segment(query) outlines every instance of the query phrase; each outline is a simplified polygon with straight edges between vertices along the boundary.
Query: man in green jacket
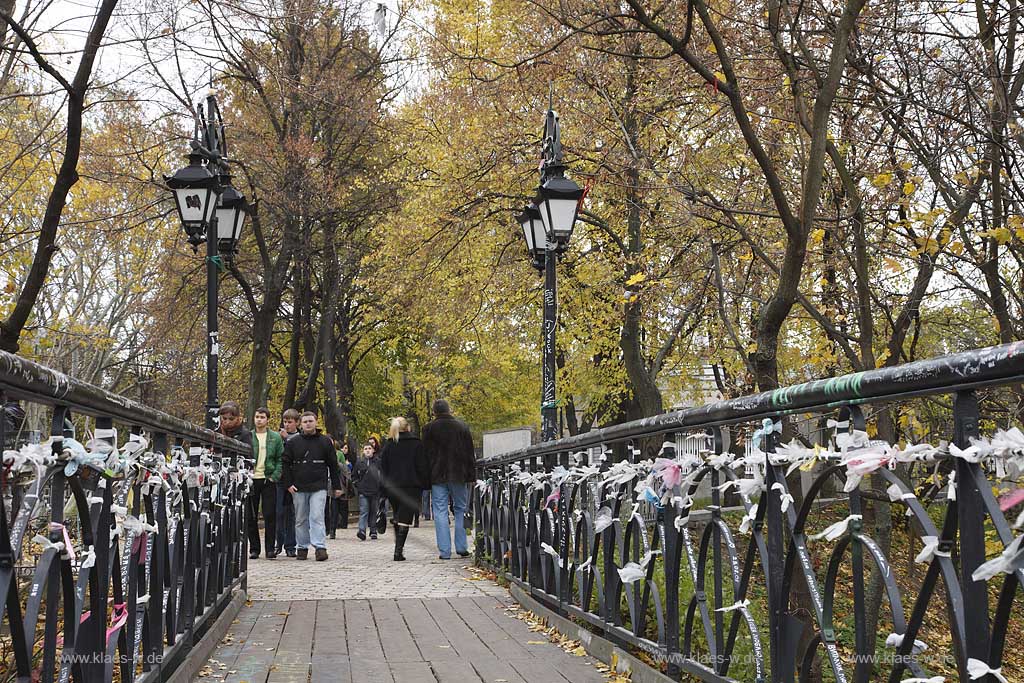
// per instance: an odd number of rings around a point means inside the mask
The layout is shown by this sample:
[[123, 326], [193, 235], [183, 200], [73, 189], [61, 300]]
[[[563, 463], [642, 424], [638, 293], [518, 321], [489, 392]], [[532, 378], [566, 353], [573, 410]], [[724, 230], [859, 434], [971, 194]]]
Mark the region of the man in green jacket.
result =
[[259, 512], [262, 503], [265, 530], [266, 559], [275, 558], [277, 482], [281, 474], [281, 458], [285, 443], [277, 431], [268, 429], [269, 413], [268, 408], [262, 407], [256, 410], [254, 416], [255, 429], [252, 434], [252, 441], [255, 463], [252, 487], [248, 497], [249, 510], [248, 527], [248, 537], [250, 549], [250, 559], [256, 559], [260, 557]]

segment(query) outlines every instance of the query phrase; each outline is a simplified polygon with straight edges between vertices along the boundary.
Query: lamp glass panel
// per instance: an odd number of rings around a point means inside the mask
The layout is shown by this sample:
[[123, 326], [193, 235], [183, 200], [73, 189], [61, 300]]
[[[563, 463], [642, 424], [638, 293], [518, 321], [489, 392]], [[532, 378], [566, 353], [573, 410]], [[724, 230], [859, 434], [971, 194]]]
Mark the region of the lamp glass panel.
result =
[[520, 224], [524, 234], [524, 238], [527, 246], [528, 252], [532, 253], [535, 250], [534, 235], [532, 227], [532, 221], [528, 220], [528, 219], [520, 223]]
[[546, 250], [548, 239], [544, 226], [543, 221], [538, 218], [536, 218], [530, 222], [533, 233], [534, 251], [538, 253]]
[[236, 208], [232, 206], [227, 207], [218, 207], [216, 211], [217, 221], [217, 229], [218, 239], [223, 240], [234, 240], [235, 236]]
[[571, 236], [575, 220], [578, 201], [573, 198], [567, 199], [551, 198], [544, 201], [541, 212], [547, 234], [553, 238], [560, 239], [566, 239]]
[[211, 218], [215, 204], [213, 193], [209, 188], [179, 188], [174, 190], [175, 198], [183, 224], [193, 226], [200, 225]]

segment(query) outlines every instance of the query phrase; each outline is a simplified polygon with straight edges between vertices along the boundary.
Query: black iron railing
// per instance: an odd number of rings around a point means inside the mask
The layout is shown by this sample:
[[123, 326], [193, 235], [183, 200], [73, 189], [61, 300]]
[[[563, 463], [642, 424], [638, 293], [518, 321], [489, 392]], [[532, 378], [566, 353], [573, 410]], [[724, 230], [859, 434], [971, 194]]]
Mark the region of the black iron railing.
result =
[[[809, 383], [609, 427], [482, 461], [475, 495], [477, 557], [549, 607], [584, 624], [615, 643], [644, 651], [676, 678], [687, 674], [706, 681], [902, 680], [944, 674], [947, 680], [1017, 680], [1024, 672], [1023, 657], [1006, 646], [1024, 634], [1024, 601], [1017, 598], [1024, 581], [1024, 548], [1005, 512], [1024, 525], [1017, 501], [1024, 474], [1024, 434], [1011, 426], [1024, 375], [1024, 342]], [[915, 405], [941, 415], [932, 422], [949, 428], [949, 444], [934, 434], [919, 434], [921, 443], [887, 443], [868, 436], [878, 418]], [[1010, 406], [1001, 423], [980, 434], [981, 394], [999, 394]], [[890, 510], [903, 539], [886, 554], [872, 536], [880, 518]], [[869, 618], [873, 579], [881, 602], [876, 619]], [[942, 641], [922, 642], [923, 630]]]
[[[0, 484], [0, 675], [0, 680], [110, 682], [115, 675], [124, 683], [165, 680], [230, 602], [233, 589], [246, 583], [245, 498], [249, 476], [237, 464], [252, 456], [251, 447], [10, 354], [0, 352], [0, 400], [6, 409], [0, 420], [0, 444], [4, 445]], [[48, 438], [31, 437], [21, 410], [31, 404], [44, 406], [34, 411], [50, 424]]]

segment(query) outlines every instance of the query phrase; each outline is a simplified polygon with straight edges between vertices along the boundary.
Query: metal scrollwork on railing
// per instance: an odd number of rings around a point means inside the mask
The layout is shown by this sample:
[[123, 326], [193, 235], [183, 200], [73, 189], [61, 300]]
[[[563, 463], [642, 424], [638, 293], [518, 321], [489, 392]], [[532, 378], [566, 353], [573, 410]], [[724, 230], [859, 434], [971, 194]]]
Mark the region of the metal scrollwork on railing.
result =
[[[177, 667], [196, 640], [214, 623], [246, 576], [244, 499], [251, 479], [245, 468], [252, 448], [11, 355], [0, 353], [0, 399], [46, 405], [51, 427], [48, 440], [27, 444], [21, 426], [0, 420], [0, 443], [4, 444], [0, 474], [0, 616], [1, 681], [111, 681], [115, 674], [122, 682], [163, 680]], [[90, 438], [75, 439], [76, 417], [94, 418]]]
[[[1008, 423], [981, 434], [978, 390], [1018, 386], [1002, 394], [1016, 401], [1024, 371], [1024, 344], [1013, 344], [798, 386], [627, 423], [481, 461], [475, 490], [477, 557], [546, 606], [585, 624], [614, 643], [644, 652], [677, 679], [684, 673], [706, 681], [932, 681], [1017, 679], [1024, 667], [1021, 653], [1007, 651], [1007, 641], [1024, 635], [1024, 470], [1024, 432]], [[952, 394], [952, 409], [937, 424], [953, 424], [952, 433], [931, 443], [889, 442], [870, 437], [871, 420], [894, 403]], [[887, 550], [875, 535], [879, 516], [890, 511], [903, 541]], [[797, 425], [821, 425], [802, 434]], [[539, 471], [535, 462], [559, 463]]]

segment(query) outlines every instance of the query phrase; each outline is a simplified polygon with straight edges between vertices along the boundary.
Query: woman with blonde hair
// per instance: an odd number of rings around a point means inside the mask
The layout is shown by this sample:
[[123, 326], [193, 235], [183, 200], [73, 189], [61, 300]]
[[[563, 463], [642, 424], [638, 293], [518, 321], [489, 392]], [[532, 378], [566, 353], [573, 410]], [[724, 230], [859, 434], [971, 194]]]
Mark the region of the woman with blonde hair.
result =
[[419, 438], [413, 434], [406, 418], [400, 416], [391, 418], [387, 442], [383, 450], [381, 469], [385, 493], [390, 500], [393, 512], [395, 525], [395, 540], [394, 561], [402, 561], [406, 559], [403, 554], [404, 546], [415, 513], [419, 508], [422, 490], [429, 485], [429, 464]]

